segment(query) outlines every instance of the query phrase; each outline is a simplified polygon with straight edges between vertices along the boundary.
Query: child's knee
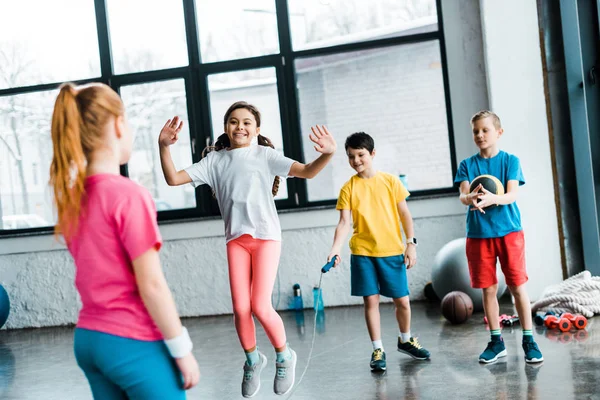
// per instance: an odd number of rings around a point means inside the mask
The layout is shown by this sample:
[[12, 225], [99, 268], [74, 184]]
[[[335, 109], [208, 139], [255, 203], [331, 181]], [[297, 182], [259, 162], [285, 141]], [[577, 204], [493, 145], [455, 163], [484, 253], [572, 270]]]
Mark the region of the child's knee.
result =
[[404, 310], [410, 309], [410, 301], [408, 296], [405, 296], [400, 298], [394, 299], [395, 306], [399, 309], [406, 309]]
[[508, 286], [509, 289], [512, 295], [516, 298], [527, 295], [524, 284], [516, 286]]
[[496, 284], [495, 284], [482, 289], [483, 295], [486, 296], [496, 296], [497, 294], [498, 289], [498, 285]]
[[369, 309], [375, 308], [379, 308], [379, 295], [374, 295], [370, 296], [365, 296], [364, 299], [364, 303], [366, 308], [371, 308]]

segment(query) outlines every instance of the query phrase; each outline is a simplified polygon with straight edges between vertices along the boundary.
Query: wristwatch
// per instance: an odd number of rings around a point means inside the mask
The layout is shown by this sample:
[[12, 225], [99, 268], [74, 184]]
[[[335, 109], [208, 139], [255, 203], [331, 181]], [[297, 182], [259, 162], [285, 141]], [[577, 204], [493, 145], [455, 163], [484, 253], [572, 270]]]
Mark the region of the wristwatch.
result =
[[414, 237], [410, 237], [412, 238], [407, 238], [407, 244], [415, 244], [413, 245], [417, 246], [417, 239]]

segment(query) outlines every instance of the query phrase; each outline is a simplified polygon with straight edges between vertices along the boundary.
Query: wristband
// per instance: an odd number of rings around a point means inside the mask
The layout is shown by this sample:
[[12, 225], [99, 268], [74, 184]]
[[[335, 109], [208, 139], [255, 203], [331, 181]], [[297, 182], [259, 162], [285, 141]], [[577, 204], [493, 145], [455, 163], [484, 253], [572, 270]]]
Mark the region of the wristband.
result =
[[188, 355], [193, 349], [193, 344], [191, 340], [187, 329], [182, 325], [182, 333], [178, 336], [172, 339], [164, 340], [164, 342], [173, 358], [181, 358]]

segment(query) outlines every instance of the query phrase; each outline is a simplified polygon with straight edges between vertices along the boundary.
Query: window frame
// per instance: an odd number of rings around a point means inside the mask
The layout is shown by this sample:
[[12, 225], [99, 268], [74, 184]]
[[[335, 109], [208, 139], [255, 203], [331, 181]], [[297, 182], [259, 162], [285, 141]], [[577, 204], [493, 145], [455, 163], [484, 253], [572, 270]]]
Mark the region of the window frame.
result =
[[[302, 140], [307, 140], [301, 127], [295, 61], [300, 58], [313, 57], [432, 41], [439, 43], [444, 91], [451, 167], [451, 183], [457, 170], [456, 153], [451, 108], [449, 81], [441, 1], [436, 0], [438, 30], [430, 32], [341, 44], [328, 47], [293, 50], [291, 26], [287, 0], [274, 0], [280, 53], [247, 58], [204, 63], [201, 58], [198, 20], [196, 16], [196, 0], [182, 0], [188, 53], [188, 66], [115, 75], [108, 25], [107, 0], [93, 0], [94, 4], [99, 47], [101, 76], [88, 79], [71, 81], [80, 84], [95, 82], [105, 83], [120, 93], [121, 87], [130, 85], [157, 82], [175, 79], [184, 79], [192, 156], [192, 162], [198, 162], [204, 147], [212, 137], [212, 125], [208, 76], [215, 74], [263, 68], [275, 68], [284, 151], [285, 156], [306, 163], [303, 151]], [[210, 188], [204, 185], [195, 190], [196, 208], [167, 210], [158, 212], [158, 221], [162, 223], [217, 218], [220, 214]], [[294, 211], [334, 207], [337, 199], [308, 201], [308, 187], [305, 179], [287, 179], [288, 198], [275, 201], [278, 210]], [[0, 97], [55, 89], [64, 82], [55, 82], [0, 90]], [[53, 226], [23, 229], [0, 229], [0, 237], [46, 234], [53, 231]], [[432, 189], [411, 191], [410, 201], [426, 197], [445, 195], [456, 192], [455, 185]], [[126, 165], [121, 168], [121, 174], [128, 177], [128, 169]], [[343, 150], [343, 144], [338, 144], [338, 151]]]

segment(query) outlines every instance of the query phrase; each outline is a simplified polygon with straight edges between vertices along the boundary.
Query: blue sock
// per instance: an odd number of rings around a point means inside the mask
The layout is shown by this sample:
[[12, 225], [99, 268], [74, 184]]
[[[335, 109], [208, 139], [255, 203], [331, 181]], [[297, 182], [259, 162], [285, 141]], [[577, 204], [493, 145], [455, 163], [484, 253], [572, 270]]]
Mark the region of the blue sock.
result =
[[531, 329], [527, 330], [528, 329], [523, 329], [522, 332], [523, 336], [523, 340], [533, 340], [533, 336], [532, 331]]
[[281, 352], [276, 352], [276, 362], [282, 363], [283, 362], [286, 360], [291, 358], [293, 356], [292, 355], [289, 349], [289, 346], [286, 346], [285, 350]]
[[255, 348], [255, 350], [251, 352], [247, 352], [245, 353], [247, 358], [247, 364], [251, 366], [256, 364], [259, 362], [260, 358], [259, 353], [257, 348]]
[[499, 340], [501, 337], [501, 329], [497, 329], [493, 330], [490, 330], [491, 335], [491, 339], [494, 340]]

